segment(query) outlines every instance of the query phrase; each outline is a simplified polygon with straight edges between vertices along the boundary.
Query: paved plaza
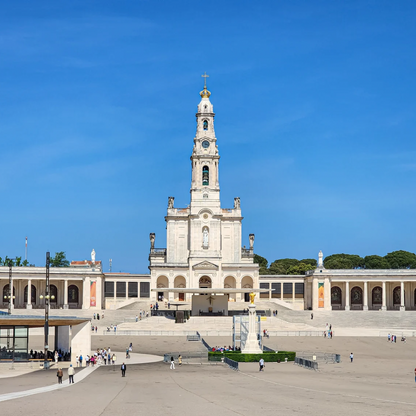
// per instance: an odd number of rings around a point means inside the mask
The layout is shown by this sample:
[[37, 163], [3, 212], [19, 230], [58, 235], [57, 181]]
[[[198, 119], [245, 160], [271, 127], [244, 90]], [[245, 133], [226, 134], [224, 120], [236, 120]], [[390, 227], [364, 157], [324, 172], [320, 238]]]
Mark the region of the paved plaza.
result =
[[[416, 340], [412, 338], [405, 343], [399, 341], [395, 344], [388, 343], [385, 338], [359, 337], [344, 337], [331, 340], [314, 337], [283, 337], [266, 339], [265, 344], [272, 348], [299, 351], [341, 353], [342, 359], [341, 364], [320, 364], [319, 371], [306, 370], [291, 363], [266, 363], [265, 372], [259, 373], [257, 363], [240, 363], [240, 371], [236, 372], [221, 364], [192, 364], [176, 366], [176, 370], [169, 370], [169, 365], [162, 362], [135, 364], [129, 362], [126, 377], [122, 379], [119, 366], [123, 360], [122, 352], [118, 354], [117, 367], [103, 366], [89, 373], [80, 381], [80, 375], [88, 370], [77, 371], [75, 385], [50, 390], [46, 392], [12, 400], [2, 401], [1, 408], [4, 415], [27, 415], [30, 408], [30, 415], [84, 415], [97, 416], [146, 414], [151, 415], [273, 415], [277, 413], [319, 415], [389, 415], [393, 414], [412, 415], [416, 404], [416, 385], [414, 378]], [[182, 337], [149, 337], [93, 336], [93, 347], [110, 346], [114, 351], [121, 351], [132, 341], [135, 353], [162, 355], [170, 351], [186, 352], [203, 350], [200, 342], [188, 342]], [[9, 393], [56, 385], [56, 370], [38, 371], [16, 377], [0, 379], [1, 395]], [[229, 345], [230, 338], [207, 338], [211, 345]], [[354, 352], [354, 363], [349, 363], [349, 352]], [[38, 340], [31, 339], [35, 345]]]

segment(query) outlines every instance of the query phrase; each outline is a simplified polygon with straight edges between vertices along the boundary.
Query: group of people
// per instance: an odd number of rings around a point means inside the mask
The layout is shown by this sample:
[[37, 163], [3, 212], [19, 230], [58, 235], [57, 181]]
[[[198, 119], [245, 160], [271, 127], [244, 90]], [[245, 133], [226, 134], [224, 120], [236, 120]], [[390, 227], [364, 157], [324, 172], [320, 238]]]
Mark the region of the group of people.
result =
[[150, 307], [151, 310], [157, 310], [159, 309], [159, 305], [157, 301], [155, 304], [151, 304]]
[[[93, 316], [94, 321], [95, 319], [100, 320], [100, 314], [98, 313], [94, 313]], [[102, 319], [104, 319], [104, 313], [102, 313], [101, 318]]]
[[273, 312], [273, 316], [276, 317], [277, 317], [278, 313], [278, 310], [274, 310]]
[[140, 310], [139, 314], [135, 317], [136, 322], [138, 322], [138, 321], [143, 319], [144, 318], [149, 316], [149, 312], [148, 311]]
[[267, 329], [264, 329], [263, 332], [263, 337], [268, 338], [269, 338], [269, 334]]
[[237, 347], [234, 349], [230, 346], [223, 346], [225, 347], [215, 346], [217, 347], [212, 347], [212, 351], [215, 352], [233, 351], [240, 351], [240, 349], [241, 348]]
[[330, 324], [326, 323], [326, 330], [324, 332], [324, 337], [327, 338], [331, 339], [333, 338], [332, 325], [333, 324]]
[[[58, 361], [70, 361], [71, 356], [70, 352], [64, 352], [63, 350], [59, 349], [58, 350], [52, 351], [48, 351], [48, 359], [53, 360], [54, 360], [56, 364]], [[44, 351], [33, 351], [33, 349], [31, 349], [29, 354], [30, 358], [31, 359], [45, 360], [45, 356]]]
[[[393, 335], [389, 333], [388, 336], [388, 342], [395, 343], [396, 343], [396, 339], [397, 339], [396, 335]], [[402, 342], [406, 342], [406, 337], [403, 335], [402, 334], [401, 340]]]
[[[175, 370], [175, 361], [173, 356], [171, 356], [170, 364], [170, 368], [171, 370]], [[181, 366], [182, 364], [182, 357], [179, 353], [178, 358], [178, 365]]]
[[100, 365], [114, 365], [116, 362], [116, 354], [111, 352], [111, 347], [102, 349], [98, 349], [94, 354], [90, 355], [86, 355], [85, 358], [82, 355], [76, 356], [76, 367], [82, 367], [85, 360], [85, 367]]

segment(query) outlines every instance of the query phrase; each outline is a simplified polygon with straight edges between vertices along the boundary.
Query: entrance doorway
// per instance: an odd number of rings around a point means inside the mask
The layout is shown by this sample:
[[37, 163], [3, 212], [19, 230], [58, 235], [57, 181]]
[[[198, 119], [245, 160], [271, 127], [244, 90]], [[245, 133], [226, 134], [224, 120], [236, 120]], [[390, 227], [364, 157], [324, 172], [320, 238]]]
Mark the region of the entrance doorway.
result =
[[158, 292], [158, 301], [159, 301], [163, 300], [164, 296], [164, 292]]
[[244, 293], [244, 301], [246, 302], [250, 302], [250, 294], [248, 293]]
[[185, 294], [183, 293], [179, 293], [179, 301], [185, 301]]

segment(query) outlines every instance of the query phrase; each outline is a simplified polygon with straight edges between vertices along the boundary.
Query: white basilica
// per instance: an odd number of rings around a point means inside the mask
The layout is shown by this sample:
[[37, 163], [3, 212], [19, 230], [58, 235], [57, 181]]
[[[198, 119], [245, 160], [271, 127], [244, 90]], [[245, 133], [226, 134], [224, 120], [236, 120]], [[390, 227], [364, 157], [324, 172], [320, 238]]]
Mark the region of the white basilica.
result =
[[[157, 298], [162, 297], [178, 301], [189, 300], [189, 294], [178, 291], [171, 292], [164, 289], [212, 288], [247, 289], [259, 287], [258, 264], [253, 263], [253, 254], [254, 234], [249, 235], [250, 249], [242, 248], [242, 215], [240, 205], [240, 198], [234, 198], [234, 208], [222, 208], [220, 199], [219, 164], [220, 159], [214, 125], [214, 115], [213, 106], [209, 98], [211, 94], [205, 84], [196, 115], [197, 126], [191, 158], [192, 169], [191, 190], [191, 198], [189, 206], [185, 208], [175, 208], [173, 197], [169, 197], [166, 217], [167, 229], [167, 239], [166, 248], [155, 248], [155, 234], [150, 234], [151, 248], [149, 257], [152, 288], [157, 288]], [[227, 295], [230, 301], [244, 300], [249, 295], [235, 292]]]

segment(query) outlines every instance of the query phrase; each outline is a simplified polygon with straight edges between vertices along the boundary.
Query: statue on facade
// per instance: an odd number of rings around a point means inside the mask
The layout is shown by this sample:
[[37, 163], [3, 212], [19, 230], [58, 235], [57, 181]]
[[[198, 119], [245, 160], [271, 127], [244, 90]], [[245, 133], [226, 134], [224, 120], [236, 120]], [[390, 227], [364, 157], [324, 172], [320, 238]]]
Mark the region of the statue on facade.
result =
[[169, 196], [168, 199], [168, 207], [169, 209], [174, 208], [174, 199], [176, 198]]
[[249, 240], [250, 246], [250, 250], [253, 250], [254, 244], [255, 235], [253, 234], [249, 234]]
[[234, 209], [240, 209], [240, 197], [236, 197], [235, 199], [234, 197]]
[[155, 249], [154, 248], [155, 238], [155, 233], [150, 233], [149, 237], [150, 239], [151, 246], [151, 250]]
[[208, 248], [209, 240], [209, 236], [208, 229], [206, 228], [204, 228], [203, 233], [203, 246], [204, 248]]
[[256, 293], [252, 292], [249, 294], [250, 300], [250, 304], [254, 304], [255, 294]]
[[93, 249], [91, 253], [91, 258], [92, 264], [95, 264], [96, 253], [94, 249]]

